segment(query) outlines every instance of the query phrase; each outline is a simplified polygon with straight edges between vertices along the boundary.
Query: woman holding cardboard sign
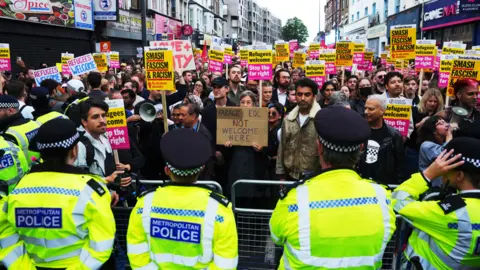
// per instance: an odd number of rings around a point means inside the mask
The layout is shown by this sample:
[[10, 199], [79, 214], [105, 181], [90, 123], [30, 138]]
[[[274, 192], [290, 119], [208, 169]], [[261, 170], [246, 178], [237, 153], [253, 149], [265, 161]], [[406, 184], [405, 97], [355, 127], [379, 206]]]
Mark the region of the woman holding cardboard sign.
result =
[[[227, 141], [224, 146], [231, 149], [231, 159], [226, 163], [230, 165], [228, 172], [228, 186], [227, 190], [229, 191], [234, 182], [240, 179], [254, 179], [258, 180], [267, 179], [268, 158], [264, 148], [255, 142], [253, 142], [251, 147], [247, 146], [232, 146], [232, 141]], [[261, 197], [265, 197], [264, 190], [260, 190], [261, 187], [250, 185], [241, 185], [240, 188], [236, 189], [238, 191], [237, 200], [239, 203], [239, 207], [251, 207], [255, 198], [257, 202]], [[247, 90], [240, 95], [240, 107], [258, 107], [258, 100], [256, 95], [252, 92]]]

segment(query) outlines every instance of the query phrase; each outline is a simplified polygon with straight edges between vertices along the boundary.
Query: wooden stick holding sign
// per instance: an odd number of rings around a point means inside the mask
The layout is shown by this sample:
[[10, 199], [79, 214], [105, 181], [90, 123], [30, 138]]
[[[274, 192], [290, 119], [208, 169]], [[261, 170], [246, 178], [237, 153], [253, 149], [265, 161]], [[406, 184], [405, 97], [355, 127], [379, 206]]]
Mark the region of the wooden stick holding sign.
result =
[[345, 66], [342, 66], [342, 74], [341, 83], [342, 81], [341, 86], [344, 86], [345, 76]]
[[424, 69], [423, 68], [420, 70], [419, 79], [419, 83], [418, 96], [421, 97], [421, 93], [423, 80], [424, 73]]
[[[259, 107], [262, 107], [263, 101], [262, 96], [263, 98], [263, 90], [262, 86], [263, 84], [263, 80], [260, 80], [259, 83], [259, 102], [258, 100], [259, 104]], [[287, 90], [287, 94], [288, 96], [288, 92]]]
[[164, 131], [164, 135], [165, 134], [168, 132], [168, 109], [166, 99], [166, 93], [165, 91], [161, 91], [162, 102], [163, 112]]

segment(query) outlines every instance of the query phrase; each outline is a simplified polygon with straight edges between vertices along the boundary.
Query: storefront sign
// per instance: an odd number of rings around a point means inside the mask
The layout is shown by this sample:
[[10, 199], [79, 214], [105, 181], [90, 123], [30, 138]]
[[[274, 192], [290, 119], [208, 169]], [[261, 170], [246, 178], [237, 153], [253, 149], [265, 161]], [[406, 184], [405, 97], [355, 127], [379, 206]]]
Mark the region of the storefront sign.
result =
[[[141, 33], [141, 17], [139, 13], [131, 12], [123, 10], [119, 10], [119, 17], [118, 22], [109, 22], [111, 21], [106, 22], [107, 28], [111, 28], [117, 30], [136, 33]], [[147, 17], [146, 23], [147, 29], [147, 35], [155, 35], [154, 26], [154, 21], [152, 17]]]
[[387, 27], [385, 24], [381, 24], [367, 29], [367, 39], [370, 39], [382, 37], [386, 37], [387, 35]]
[[100, 52], [110, 52], [111, 50], [111, 42], [109, 41], [103, 41], [105, 42], [100, 42]]
[[402, 136], [408, 136], [408, 130], [410, 122], [412, 107], [412, 100], [410, 99], [391, 98], [387, 100], [387, 108], [384, 114], [384, 119], [387, 124], [393, 127], [399, 131]]
[[74, 1], [75, 7], [74, 11], [75, 17], [75, 27], [77, 28], [89, 30], [94, 30], [92, 6], [92, 1], [90, 0], [76, 0]]
[[67, 63], [70, 69], [73, 76], [79, 76], [83, 74], [87, 73], [91, 71], [97, 70], [97, 67], [93, 58], [92, 54], [85, 54], [87, 55], [80, 56], [67, 61]]
[[4, 43], [0, 43], [0, 71], [7, 70], [11, 70], [10, 49], [9, 46], [9, 44]]
[[480, 20], [479, 11], [480, 13], [480, 2], [477, 0], [436, 0], [425, 3], [424, 7], [423, 24], [422, 30], [427, 30], [462, 24]]
[[52, 79], [60, 83], [62, 82], [61, 76], [57, 67], [55, 66], [51, 67], [50, 67], [43, 69], [33, 71], [34, 78], [37, 85], [40, 85], [43, 80], [48, 79]]
[[118, 16], [118, 5], [117, 0], [93, 0], [94, 8], [94, 18], [95, 20], [108, 21], [116, 21]]
[[174, 73], [173, 50], [164, 50], [148, 49], [146, 48], [144, 57], [146, 74], [147, 89], [151, 91], [164, 90], [175, 90], [174, 81]]
[[305, 68], [305, 76], [311, 79], [317, 83], [319, 89], [322, 87], [326, 80], [325, 65], [325, 61], [321, 60], [315, 60], [311, 61], [307, 61]]
[[416, 30], [416, 25], [393, 25], [390, 30], [390, 50], [392, 58], [397, 59], [415, 59]]
[[336, 63], [335, 61], [336, 66], [340, 66], [351, 67], [353, 64], [353, 57], [354, 43], [350, 41], [341, 41], [336, 43]]
[[106, 132], [110, 143], [113, 150], [126, 149], [130, 149], [129, 139], [125, 111], [123, 99], [112, 99], [110, 100], [105, 100], [105, 101], [109, 107], [109, 109], [106, 116], [107, 116], [106, 123], [107, 121], [107, 130]]
[[179, 21], [166, 17], [156, 14], [155, 15], [155, 33], [165, 35], [169, 37], [169, 40], [178, 39], [180, 39], [182, 32], [182, 25], [181, 21]]
[[229, 140], [234, 145], [251, 147], [252, 144], [255, 143], [261, 146], [268, 146], [268, 112], [267, 108], [249, 108], [227, 107], [217, 107], [217, 139], [216, 144], [223, 145]]
[[248, 78], [252, 80], [271, 80], [272, 76], [272, 62], [273, 54], [271, 50], [253, 50], [248, 52]]

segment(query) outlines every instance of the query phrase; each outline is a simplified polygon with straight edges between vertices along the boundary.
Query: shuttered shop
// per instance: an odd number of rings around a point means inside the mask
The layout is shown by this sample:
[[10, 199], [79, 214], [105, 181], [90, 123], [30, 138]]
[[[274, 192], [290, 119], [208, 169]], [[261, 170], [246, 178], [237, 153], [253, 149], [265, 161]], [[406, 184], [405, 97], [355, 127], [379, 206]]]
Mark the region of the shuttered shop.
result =
[[[46, 62], [49, 66], [53, 66], [61, 61], [61, 52], [67, 52], [72, 53], [78, 56], [92, 52], [91, 31], [80, 30], [71, 28], [51, 26], [42, 24], [24, 22], [4, 19], [0, 19], [0, 43], [10, 43], [12, 64], [15, 62], [17, 57], [21, 57], [27, 66], [39, 67], [42, 62]], [[18, 73], [19, 69], [16, 65], [12, 65], [13, 71]]]
[[111, 42], [111, 50], [119, 52], [121, 61], [122, 60], [124, 60], [128, 61], [132, 58], [136, 58], [137, 51], [137, 47], [142, 47], [142, 44], [140, 40], [127, 39], [113, 38], [109, 37], [109, 41]]

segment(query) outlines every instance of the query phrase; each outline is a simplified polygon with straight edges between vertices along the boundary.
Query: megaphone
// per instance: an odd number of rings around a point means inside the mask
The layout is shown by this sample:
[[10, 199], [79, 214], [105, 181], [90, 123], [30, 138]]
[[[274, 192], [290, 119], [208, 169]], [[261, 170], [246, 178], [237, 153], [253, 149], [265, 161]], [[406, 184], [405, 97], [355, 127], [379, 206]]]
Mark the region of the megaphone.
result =
[[453, 106], [452, 108], [451, 106], [450, 121], [448, 122], [459, 124], [463, 118], [464, 118], [468, 115], [468, 111], [465, 109], [461, 107], [457, 106]]
[[163, 108], [162, 104], [159, 104], [153, 105], [149, 103], [145, 103], [140, 106], [139, 112], [141, 119], [147, 122], [152, 122], [156, 117], [159, 112], [163, 110]]

